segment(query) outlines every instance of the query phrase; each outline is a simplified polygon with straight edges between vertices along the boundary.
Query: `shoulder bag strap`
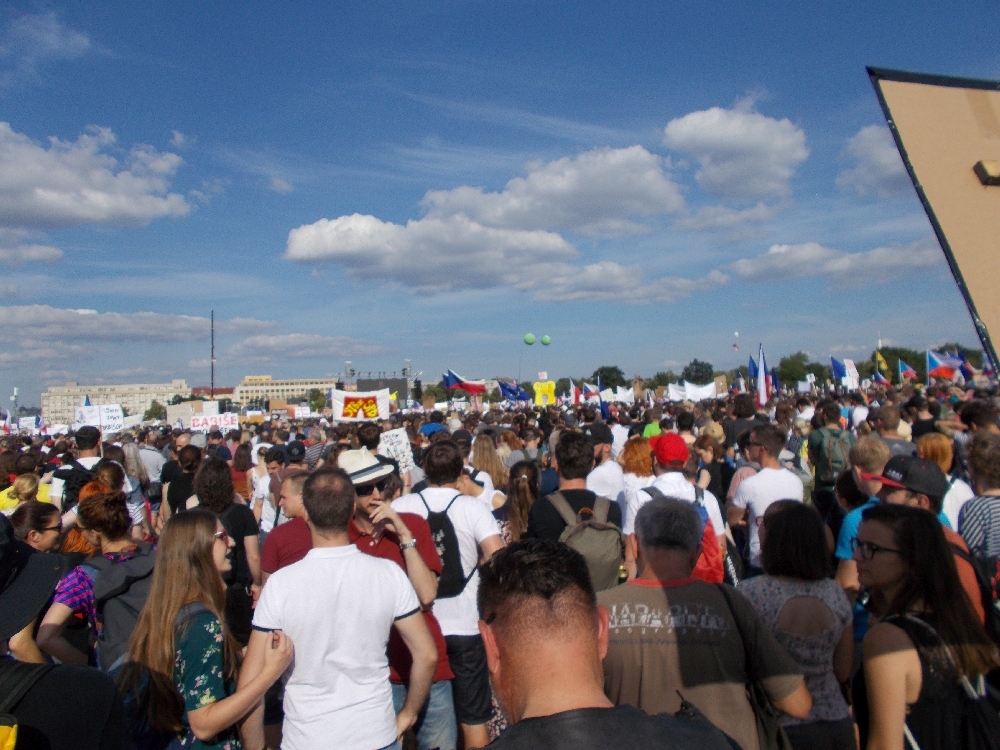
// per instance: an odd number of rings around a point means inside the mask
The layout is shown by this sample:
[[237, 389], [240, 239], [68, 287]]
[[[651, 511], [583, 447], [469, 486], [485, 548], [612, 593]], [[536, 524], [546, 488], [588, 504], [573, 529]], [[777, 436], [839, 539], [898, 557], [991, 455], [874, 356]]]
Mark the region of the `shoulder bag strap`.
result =
[[645, 492], [649, 495], [651, 499], [661, 499], [665, 497], [664, 493], [657, 488], [653, 485], [641, 489], [641, 491]]
[[609, 499], [602, 496], [598, 496], [595, 501], [593, 511], [593, 520], [599, 523], [607, 523], [610, 507], [610, 503]]
[[0, 695], [4, 696], [0, 702], [0, 715], [11, 712], [38, 680], [52, 669], [55, 665], [43, 664], [31, 664], [20, 662], [10, 661], [4, 667], [0, 667]]
[[[453, 504], [458, 498], [462, 497], [462, 493], [458, 493], [451, 499], [443, 512], [446, 514]], [[426, 507], [426, 502], [425, 505]], [[428, 511], [429, 513], [429, 508]]]
[[432, 512], [422, 494], [422, 493], [419, 492], [417, 493], [421, 500], [424, 505], [424, 506], [427, 511], [428, 515]]
[[574, 526], [577, 522], [577, 515], [573, 512], [572, 508], [561, 492], [557, 491], [547, 496], [549, 501], [567, 525]]

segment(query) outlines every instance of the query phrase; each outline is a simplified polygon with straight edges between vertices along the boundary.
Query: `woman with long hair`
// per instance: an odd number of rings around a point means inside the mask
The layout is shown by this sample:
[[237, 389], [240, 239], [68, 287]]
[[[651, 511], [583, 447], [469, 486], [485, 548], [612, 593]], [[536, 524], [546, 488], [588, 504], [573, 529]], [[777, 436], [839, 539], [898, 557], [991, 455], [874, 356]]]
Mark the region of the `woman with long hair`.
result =
[[693, 445], [693, 449], [698, 458], [698, 474], [696, 485], [711, 492], [717, 498], [724, 496], [724, 488], [722, 470], [725, 460], [725, 448], [709, 435], [703, 434], [697, 438]]
[[479, 435], [472, 443], [472, 459], [471, 464], [476, 473], [473, 479], [478, 482], [482, 482], [485, 474], [489, 478], [490, 484], [484, 488], [489, 492], [484, 492], [481, 498], [491, 505], [491, 510], [501, 506], [504, 501], [502, 493], [497, 492], [495, 488], [504, 487], [507, 483], [507, 470], [498, 456], [496, 448], [492, 438], [485, 435]]
[[769, 506], [763, 517], [760, 532], [763, 575], [742, 581], [737, 588], [750, 602], [765, 625], [798, 665], [803, 674], [813, 702], [809, 715], [802, 720], [783, 714], [779, 718], [795, 750], [856, 750], [854, 723], [839, 686], [850, 677], [853, 655], [852, 607], [844, 591], [833, 579], [825, 525], [816, 511], [798, 501], [780, 500]]
[[883, 503], [864, 510], [853, 549], [860, 583], [872, 593], [870, 607], [879, 620], [865, 635], [863, 667], [855, 681], [855, 710], [863, 746], [871, 750], [903, 747], [907, 733], [922, 750], [963, 747], [964, 692], [977, 695], [985, 691], [982, 677], [1000, 665], [997, 649], [984, 629], [959, 578], [951, 548], [936, 517], [928, 510]]
[[129, 643], [126, 662], [116, 681], [124, 694], [134, 693], [151, 729], [161, 734], [178, 736], [184, 749], [210, 747], [236, 750], [242, 746], [235, 726], [256, 708], [266, 691], [292, 662], [292, 643], [281, 631], [275, 632], [271, 650], [267, 649], [262, 673], [236, 691], [239, 647], [228, 630], [225, 614], [226, 591], [221, 577], [230, 571], [232, 542], [219, 520], [210, 512], [198, 509], [173, 516], [165, 525], [159, 540], [157, 565], [153, 575], [151, 589]]
[[506, 490], [506, 499], [502, 506], [494, 510], [493, 515], [498, 521], [504, 542], [509, 544], [520, 539], [527, 530], [529, 512], [532, 505], [538, 498], [540, 485], [540, 474], [537, 464], [532, 461], [519, 461], [510, 468], [510, 476]]
[[226, 615], [232, 634], [243, 647], [248, 643], [251, 631], [252, 607], [261, 584], [259, 529], [253, 513], [242, 501], [237, 504], [229, 466], [224, 459], [210, 455], [200, 464], [194, 479], [194, 487], [197, 506], [216, 513], [228, 535], [234, 542], [232, 570], [225, 575], [227, 586], [226, 600], [227, 604]]
[[175, 471], [163, 487], [163, 496], [158, 517], [158, 523], [161, 527], [170, 516], [184, 509], [187, 501], [194, 492], [193, 486], [194, 476], [202, 459], [202, 450], [196, 446], [188, 444], [182, 447], [177, 453], [177, 460], [180, 471]]
[[235, 451], [231, 468], [231, 474], [235, 492], [241, 496], [246, 502], [251, 497], [252, 485], [249, 473], [253, 467], [252, 454], [252, 446], [248, 443], [241, 443]]
[[270, 500], [270, 485], [271, 475], [267, 467], [266, 456], [270, 448], [266, 445], [261, 445], [256, 448], [257, 461], [246, 474], [251, 488], [251, 495], [248, 502], [261, 530], [261, 548], [263, 548], [263, 540], [266, 535], [273, 527], [276, 516], [276, 510]]

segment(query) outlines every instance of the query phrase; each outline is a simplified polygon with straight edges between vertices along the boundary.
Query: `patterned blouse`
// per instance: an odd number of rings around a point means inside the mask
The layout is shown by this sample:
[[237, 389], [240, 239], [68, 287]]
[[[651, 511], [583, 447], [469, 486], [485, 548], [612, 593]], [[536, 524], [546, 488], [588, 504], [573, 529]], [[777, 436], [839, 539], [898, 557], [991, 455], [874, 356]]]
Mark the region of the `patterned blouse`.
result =
[[[98, 627], [98, 621], [95, 600], [93, 591], [94, 581], [91, 576], [84, 567], [77, 566], [64, 575], [57, 585], [53, 597], [53, 602], [62, 604], [70, 609], [74, 614], [86, 616], [89, 623], [96, 631]], [[104, 557], [114, 562], [119, 562], [127, 560], [135, 556], [135, 550], [130, 550], [125, 552], [105, 554]]]
[[216, 748], [220, 750], [243, 750], [235, 727], [230, 727], [208, 742], [198, 740], [190, 728], [187, 718], [188, 712], [202, 708], [227, 697], [235, 691], [235, 685], [225, 674], [222, 628], [218, 619], [209, 611], [195, 613], [182, 630], [177, 642], [174, 672], [174, 682], [184, 701], [185, 713], [183, 720], [183, 732], [180, 736], [183, 748]]
[[[849, 710], [833, 671], [833, 655], [845, 628], [851, 627], [853, 610], [843, 590], [832, 578], [819, 581], [795, 581], [763, 575], [741, 581], [737, 590], [750, 602], [765, 625], [800, 667], [813, 702], [812, 710], [804, 721], [784, 714], [780, 715], [781, 724], [787, 726], [820, 721], [836, 721], [849, 716]], [[819, 634], [806, 638], [791, 635], [778, 627], [779, 615], [785, 604], [796, 597], [815, 597], [827, 605], [833, 615], [833, 622]]]

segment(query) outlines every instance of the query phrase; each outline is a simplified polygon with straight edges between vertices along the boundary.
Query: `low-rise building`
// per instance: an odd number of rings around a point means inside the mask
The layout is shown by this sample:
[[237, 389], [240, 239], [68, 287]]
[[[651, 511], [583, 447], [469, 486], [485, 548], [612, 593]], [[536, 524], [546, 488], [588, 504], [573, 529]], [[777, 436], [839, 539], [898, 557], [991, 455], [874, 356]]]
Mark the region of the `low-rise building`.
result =
[[336, 387], [337, 378], [294, 379], [278, 380], [273, 379], [271, 375], [247, 375], [234, 389], [232, 398], [234, 403], [242, 405], [267, 401], [274, 399], [283, 399], [290, 402], [296, 399], [301, 399], [307, 396], [310, 390], [317, 389], [325, 394], [332, 388]]
[[42, 416], [47, 424], [68, 424], [73, 422], [75, 408], [88, 400], [91, 405], [120, 404], [127, 414], [142, 416], [149, 408], [154, 400], [165, 405], [176, 396], [191, 397], [191, 391], [185, 380], [174, 380], [168, 384], [120, 384], [80, 385], [75, 382], [69, 382], [62, 386], [51, 387], [41, 395]]

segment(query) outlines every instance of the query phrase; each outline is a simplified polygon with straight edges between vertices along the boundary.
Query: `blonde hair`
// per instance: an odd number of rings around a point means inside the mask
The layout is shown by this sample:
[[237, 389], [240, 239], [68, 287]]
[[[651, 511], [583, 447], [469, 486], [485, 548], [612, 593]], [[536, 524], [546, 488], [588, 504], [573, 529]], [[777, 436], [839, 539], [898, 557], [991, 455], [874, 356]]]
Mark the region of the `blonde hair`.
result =
[[485, 471], [490, 477], [494, 487], [501, 487], [506, 484], [508, 473], [500, 459], [492, 439], [486, 435], [480, 435], [474, 440], [472, 448], [473, 452], [472, 467], [478, 471]]
[[35, 475], [31, 473], [17, 476], [8, 493], [9, 498], [21, 502], [28, 502], [36, 500], [39, 484], [39, 478]]

